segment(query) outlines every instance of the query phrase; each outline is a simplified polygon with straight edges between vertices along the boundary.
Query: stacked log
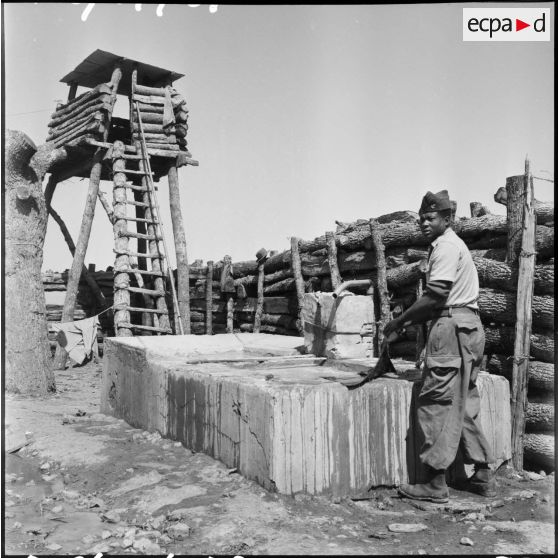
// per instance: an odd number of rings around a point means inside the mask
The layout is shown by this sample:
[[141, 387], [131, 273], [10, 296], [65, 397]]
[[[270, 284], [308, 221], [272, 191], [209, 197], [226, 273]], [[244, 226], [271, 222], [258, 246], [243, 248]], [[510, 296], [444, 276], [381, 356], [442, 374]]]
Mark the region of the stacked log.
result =
[[[135, 84], [134, 89], [134, 101], [138, 101], [144, 135], [148, 148], [187, 152], [188, 111], [184, 97], [174, 88], [170, 86], [162, 87], [151, 87]], [[131, 113], [130, 123], [134, 139], [139, 140], [139, 126], [135, 106]]]
[[113, 102], [110, 83], [101, 84], [81, 95], [72, 99], [65, 104], [59, 104], [50, 119], [48, 135], [46, 139], [47, 143], [53, 144], [55, 148], [63, 146], [72, 146], [77, 145], [85, 139], [90, 139], [102, 141], [104, 132], [109, 125], [113, 107]]

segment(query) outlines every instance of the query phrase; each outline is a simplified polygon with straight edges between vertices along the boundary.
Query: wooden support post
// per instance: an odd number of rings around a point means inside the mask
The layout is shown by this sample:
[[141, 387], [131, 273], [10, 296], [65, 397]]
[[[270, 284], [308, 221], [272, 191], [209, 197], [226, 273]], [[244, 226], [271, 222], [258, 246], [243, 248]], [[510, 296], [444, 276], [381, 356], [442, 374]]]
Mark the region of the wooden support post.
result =
[[510, 208], [510, 199], [514, 199], [521, 209], [515, 208], [512, 213], [513, 217], [511, 223], [515, 225], [517, 216], [521, 214], [520, 243], [517, 247], [517, 238], [520, 234], [510, 230], [508, 249], [508, 256], [518, 260], [518, 274], [515, 335], [511, 393], [512, 431], [512, 462], [516, 470], [523, 470], [523, 439], [525, 431], [525, 416], [527, 405], [527, 385], [529, 366], [530, 343], [532, 319], [532, 300], [534, 281], [535, 253], [535, 235], [536, 221], [534, 205], [533, 179], [530, 170], [530, 161], [526, 158], [525, 167], [524, 184], [508, 182], [506, 186], [508, 193], [508, 212]]
[[332, 286], [333, 291], [342, 283], [342, 279], [340, 273], [337, 258], [337, 249], [335, 241], [335, 236], [333, 231], [327, 231], [326, 234], [328, 260], [330, 271]]
[[297, 322], [297, 328], [300, 334], [303, 335], [303, 325], [301, 319], [301, 314], [303, 306], [305, 288], [304, 287], [304, 281], [301, 268], [301, 260], [299, 248], [299, 238], [295, 237], [291, 237], [291, 266], [295, 282], [298, 303]]
[[[84, 265], [82, 269], [82, 276], [94, 295], [98, 305], [103, 309], [108, 305], [105, 297], [97, 283], [90, 274], [88, 269]], [[49, 214], [59, 226], [72, 256], [75, 256], [75, 245], [65, 223], [56, 211], [49, 204], [48, 209]]]
[[113, 226], [116, 254], [114, 270], [114, 327], [116, 336], [132, 336], [132, 330], [120, 324], [130, 324], [130, 311], [126, 308], [130, 307], [129, 276], [127, 271], [118, 271], [122, 269], [130, 269], [130, 262], [127, 252], [129, 248], [129, 236], [124, 236], [127, 231], [127, 222], [124, 218], [126, 214], [126, 204], [127, 200], [126, 185], [127, 178], [125, 173], [126, 167], [126, 162], [124, 158], [124, 142], [116, 141], [112, 149], [112, 165], [114, 186], [113, 191], [113, 205], [115, 218]]
[[232, 267], [232, 261], [231, 256], [225, 255], [223, 259], [223, 265], [221, 273], [221, 279], [220, 283], [221, 289], [221, 296], [226, 297], [227, 303], [227, 320], [226, 333], [233, 333], [234, 319], [234, 300], [233, 296], [236, 291], [234, 283]]
[[213, 333], [212, 321], [213, 305], [213, 261], [209, 260], [207, 263], [206, 288], [206, 335], [212, 335]]
[[[75, 254], [75, 245], [68, 229], [66, 225], [60, 216], [52, 207], [52, 198], [58, 181], [55, 175], [51, 175], [44, 191], [45, 202], [48, 213], [58, 225], [73, 257]], [[100, 306], [104, 309], [106, 306], [106, 299], [98, 285], [91, 275], [88, 272], [87, 268], [83, 264], [82, 272], [82, 276], [88, 285], [96, 299], [99, 306]]]
[[170, 210], [173, 229], [177, 268], [177, 297], [182, 323], [184, 334], [191, 334], [190, 317], [189, 278], [189, 271], [187, 255], [187, 248], [183, 220], [180, 203], [180, 197], [177, 167], [174, 165], [169, 168], [168, 175]]
[[524, 175], [519, 175], [506, 178], [506, 195], [507, 217], [507, 244], [506, 263], [512, 265], [517, 262], [520, 253], [523, 233], [524, 221], [525, 195], [524, 184], [525, 179]]
[[380, 322], [377, 331], [377, 345], [379, 351], [384, 339], [383, 333], [383, 329], [390, 319], [390, 313], [389, 294], [387, 284], [385, 250], [380, 231], [377, 223], [374, 219], [370, 219], [369, 223], [372, 245], [375, 253], [377, 270], [376, 275], [376, 290], [378, 294], [380, 315]]
[[68, 102], [73, 101], [71, 100], [75, 99], [77, 93], [78, 83], [74, 81], [71, 81], [69, 85]]
[[264, 300], [264, 284], [265, 274], [264, 267], [267, 256], [267, 250], [262, 249], [256, 253], [258, 266], [257, 285], [257, 301], [255, 313], [253, 332], [260, 333], [263, 310]]
[[[73, 317], [79, 284], [80, 277], [82, 272], [93, 220], [101, 174], [102, 159], [102, 155], [99, 151], [95, 154], [94, 163], [90, 174], [89, 187], [76, 249], [68, 278], [66, 294], [61, 320], [62, 323], [72, 321]], [[58, 345], [56, 352], [53, 366], [55, 370], [64, 369], [67, 361], [67, 353], [64, 348]]]
[[450, 200], [451, 212], [451, 221], [454, 222], [455, 220], [456, 213], [457, 207], [457, 202], [453, 200]]

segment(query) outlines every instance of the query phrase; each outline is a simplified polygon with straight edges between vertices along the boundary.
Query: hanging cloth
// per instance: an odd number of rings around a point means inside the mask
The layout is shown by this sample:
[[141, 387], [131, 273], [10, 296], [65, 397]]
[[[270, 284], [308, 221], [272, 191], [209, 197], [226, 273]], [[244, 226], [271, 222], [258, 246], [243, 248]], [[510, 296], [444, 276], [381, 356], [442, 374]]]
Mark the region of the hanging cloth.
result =
[[56, 323], [51, 324], [53, 328], [57, 333], [57, 341], [68, 353], [71, 359], [77, 363], [82, 364], [86, 357], [90, 357], [92, 353], [98, 356], [97, 330], [99, 326], [98, 316], [72, 322]]

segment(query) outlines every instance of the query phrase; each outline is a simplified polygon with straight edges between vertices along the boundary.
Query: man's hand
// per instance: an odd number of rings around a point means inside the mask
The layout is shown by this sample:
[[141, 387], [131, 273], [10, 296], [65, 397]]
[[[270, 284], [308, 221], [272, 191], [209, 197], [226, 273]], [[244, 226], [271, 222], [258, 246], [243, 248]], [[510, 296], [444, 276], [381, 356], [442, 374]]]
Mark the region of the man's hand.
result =
[[395, 319], [391, 320], [385, 327], [383, 333], [385, 338], [388, 339], [390, 335], [396, 332], [402, 328], [403, 324], [399, 317]]

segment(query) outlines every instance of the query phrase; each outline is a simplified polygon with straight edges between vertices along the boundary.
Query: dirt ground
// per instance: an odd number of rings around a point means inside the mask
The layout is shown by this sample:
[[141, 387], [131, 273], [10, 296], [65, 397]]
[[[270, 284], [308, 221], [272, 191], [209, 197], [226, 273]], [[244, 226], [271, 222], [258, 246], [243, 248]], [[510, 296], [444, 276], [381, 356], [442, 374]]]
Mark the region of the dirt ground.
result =
[[506, 467], [498, 471], [498, 497], [488, 499], [452, 489], [449, 504], [418, 503], [399, 498], [395, 489], [371, 490], [369, 499], [358, 500], [272, 494], [208, 456], [188, 450], [180, 444], [132, 427], [122, 421], [99, 413], [101, 365], [92, 363], [56, 373], [58, 393], [44, 398], [5, 396], [6, 448], [23, 445], [21, 449], [5, 455], [5, 508], [4, 553], [25, 555], [152, 554], [250, 555], [255, 554], [332, 554], [407, 555], [554, 554], [554, 474], [517, 473]]

